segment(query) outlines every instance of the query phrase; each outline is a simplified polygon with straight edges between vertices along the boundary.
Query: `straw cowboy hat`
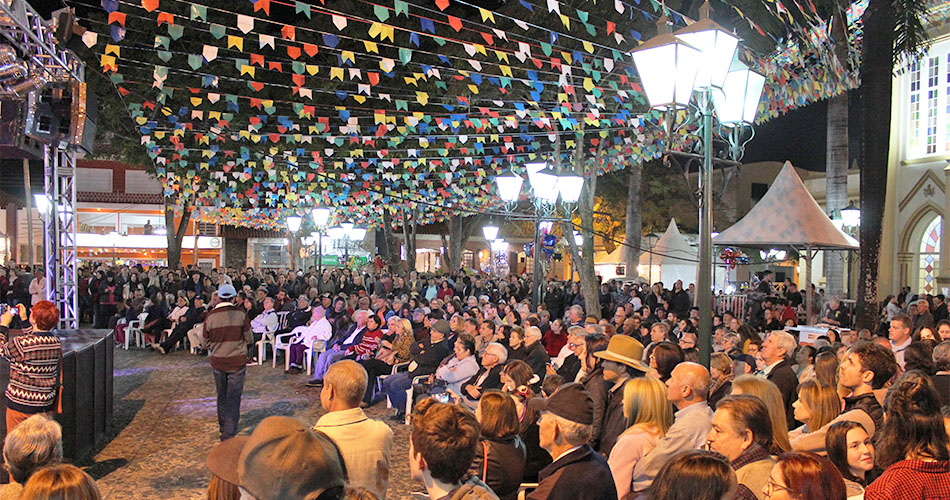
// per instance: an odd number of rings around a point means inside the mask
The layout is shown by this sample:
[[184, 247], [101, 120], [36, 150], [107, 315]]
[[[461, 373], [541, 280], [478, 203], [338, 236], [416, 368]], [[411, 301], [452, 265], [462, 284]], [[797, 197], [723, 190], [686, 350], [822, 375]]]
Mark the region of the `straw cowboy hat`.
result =
[[642, 344], [634, 338], [624, 335], [613, 335], [606, 350], [594, 353], [594, 356], [605, 360], [617, 362], [631, 367], [644, 373], [648, 373], [651, 369], [641, 361], [643, 354], [644, 348]]

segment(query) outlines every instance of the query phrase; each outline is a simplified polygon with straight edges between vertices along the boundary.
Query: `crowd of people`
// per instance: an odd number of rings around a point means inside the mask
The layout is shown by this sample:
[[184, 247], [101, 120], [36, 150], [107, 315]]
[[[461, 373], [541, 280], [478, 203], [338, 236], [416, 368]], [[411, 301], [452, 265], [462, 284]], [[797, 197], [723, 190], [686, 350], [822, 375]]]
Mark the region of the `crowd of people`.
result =
[[[775, 284], [767, 272], [742, 311], [716, 311], [709, 369], [698, 363], [698, 312], [693, 287], [605, 283], [600, 286], [600, 311], [587, 311], [577, 283], [547, 283], [540, 305], [530, 306], [531, 277], [491, 278], [480, 274], [406, 275], [384, 268], [290, 272], [228, 269], [209, 273], [124, 267], [84, 271], [85, 319], [124, 331], [138, 317], [153, 349], [164, 356], [186, 341], [209, 358], [217, 390], [220, 442], [208, 455], [209, 499], [387, 498], [392, 461], [408, 458], [412, 477], [428, 499], [515, 499], [522, 490], [529, 499], [761, 500], [950, 499], [950, 326], [942, 296], [887, 298], [880, 328], [854, 331], [848, 309], [834, 296], [825, 301], [818, 289], [816, 316], [829, 330], [806, 346], [795, 331], [805, 300], [790, 282]], [[314, 424], [279, 416], [266, 417], [249, 435], [237, 435], [246, 367], [274, 353], [259, 346], [280, 337], [287, 341], [288, 377], [313, 368], [309, 385], [325, 412]], [[408, 457], [393, 457], [393, 425], [411, 425]], [[391, 422], [373, 420], [362, 410], [384, 402], [392, 408]], [[8, 436], [3, 453], [7, 464], [16, 453]]]

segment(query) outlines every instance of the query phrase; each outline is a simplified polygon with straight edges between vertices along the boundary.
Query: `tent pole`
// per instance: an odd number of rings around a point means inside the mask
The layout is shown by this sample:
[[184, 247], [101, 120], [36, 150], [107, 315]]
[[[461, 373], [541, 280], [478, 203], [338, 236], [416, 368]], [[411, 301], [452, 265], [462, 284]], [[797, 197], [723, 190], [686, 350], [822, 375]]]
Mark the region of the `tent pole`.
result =
[[812, 322], [813, 290], [811, 286], [812, 278], [812, 247], [810, 243], [806, 248], [806, 281], [805, 285], [806, 289], [806, 325], [810, 325]]

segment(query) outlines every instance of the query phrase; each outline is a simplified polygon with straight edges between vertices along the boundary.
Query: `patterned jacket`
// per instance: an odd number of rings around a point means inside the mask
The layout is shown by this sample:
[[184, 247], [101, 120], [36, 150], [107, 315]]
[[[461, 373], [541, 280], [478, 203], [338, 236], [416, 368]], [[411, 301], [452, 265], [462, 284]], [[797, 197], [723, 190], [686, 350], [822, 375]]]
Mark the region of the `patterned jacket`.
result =
[[247, 362], [247, 352], [248, 346], [253, 344], [253, 338], [246, 312], [241, 308], [229, 302], [222, 302], [209, 311], [204, 321], [203, 338], [204, 344], [210, 351], [210, 362], [213, 369], [226, 372], [236, 372], [245, 366]]
[[33, 414], [53, 411], [55, 408], [59, 376], [58, 368], [62, 354], [62, 345], [59, 337], [49, 332], [33, 332], [31, 327], [27, 328], [22, 335], [8, 339], [9, 328], [0, 326], [0, 355], [10, 362], [10, 380], [5, 392], [8, 408], [24, 413]]

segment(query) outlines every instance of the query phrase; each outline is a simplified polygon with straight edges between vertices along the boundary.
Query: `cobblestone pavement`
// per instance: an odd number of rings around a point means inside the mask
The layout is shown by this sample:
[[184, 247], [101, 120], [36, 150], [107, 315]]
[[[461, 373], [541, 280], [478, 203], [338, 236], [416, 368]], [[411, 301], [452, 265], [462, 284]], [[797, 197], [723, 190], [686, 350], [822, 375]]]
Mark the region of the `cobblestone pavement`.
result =
[[[218, 440], [214, 385], [207, 358], [178, 351], [162, 356], [149, 350], [134, 349], [127, 351], [117, 347], [115, 353], [115, 403], [113, 424], [106, 439], [101, 442], [90, 456], [78, 463], [96, 479], [104, 497], [110, 500], [204, 499], [209, 474], [205, 466], [206, 455]], [[306, 388], [307, 375], [292, 376], [283, 374], [282, 357], [275, 369], [269, 364], [248, 367], [242, 403], [241, 434], [248, 434], [263, 418], [273, 415], [292, 416], [313, 424], [323, 412], [319, 403], [319, 389]], [[382, 419], [393, 428], [395, 435], [389, 499], [411, 498], [410, 491], [420, 488], [409, 479], [408, 462], [408, 426], [388, 421], [391, 412], [381, 403], [365, 411], [372, 418]]]

